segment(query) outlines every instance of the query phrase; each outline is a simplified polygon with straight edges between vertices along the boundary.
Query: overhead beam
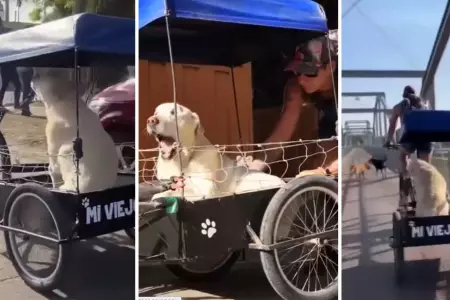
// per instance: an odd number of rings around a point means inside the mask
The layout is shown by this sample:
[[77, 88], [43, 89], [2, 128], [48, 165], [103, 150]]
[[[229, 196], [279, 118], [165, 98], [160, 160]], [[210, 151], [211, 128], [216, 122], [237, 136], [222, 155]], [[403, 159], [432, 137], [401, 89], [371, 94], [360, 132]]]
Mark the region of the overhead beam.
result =
[[340, 94], [344, 97], [375, 97], [379, 96], [386, 97], [385, 93], [383, 92], [345, 92]]
[[438, 30], [425, 73], [422, 80], [421, 96], [425, 93], [427, 88], [430, 87], [434, 79], [434, 77], [446, 47], [450, 34], [450, 1], [448, 1], [440, 26]]
[[342, 113], [370, 113], [383, 112], [388, 114], [392, 113], [392, 109], [384, 109], [366, 108], [343, 108], [342, 111]]
[[345, 78], [422, 78], [426, 71], [418, 70], [342, 70], [342, 77]]

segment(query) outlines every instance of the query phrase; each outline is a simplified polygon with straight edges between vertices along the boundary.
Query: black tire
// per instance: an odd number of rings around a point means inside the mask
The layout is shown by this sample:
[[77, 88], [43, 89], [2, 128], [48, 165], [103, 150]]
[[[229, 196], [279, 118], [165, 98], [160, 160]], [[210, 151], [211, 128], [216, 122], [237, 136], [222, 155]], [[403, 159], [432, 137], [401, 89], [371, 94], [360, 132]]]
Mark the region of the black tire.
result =
[[131, 228], [124, 229], [124, 230], [128, 237], [134, 241], [135, 239], [135, 227]]
[[[0, 167], [2, 170], [4, 165], [9, 166], [11, 165], [11, 158], [9, 148], [7, 144], [7, 142], [4, 136], [0, 130]], [[6, 180], [10, 178], [10, 172], [4, 170], [0, 172], [0, 179], [2, 180]]]
[[190, 282], [209, 282], [214, 281], [219, 279], [229, 272], [229, 271], [234, 264], [239, 258], [241, 251], [237, 251], [230, 253], [224, 257], [220, 258], [218, 262], [214, 264], [210, 269], [202, 270], [196, 270], [189, 267], [188, 264], [167, 264], [166, 266], [174, 275], [183, 280]]
[[[4, 222], [6, 226], [16, 227], [12, 223], [15, 217], [16, 210], [19, 202], [25, 197], [29, 197], [34, 201], [38, 201], [42, 204], [42, 208], [46, 210], [48, 214], [45, 219], [40, 216], [33, 210], [34, 216], [39, 218], [39, 229], [51, 224], [56, 228], [57, 237], [53, 237], [60, 240], [70, 236], [74, 222], [73, 217], [63, 210], [56, 198], [49, 190], [35, 183], [26, 183], [17, 187], [9, 196], [6, 202], [4, 214]], [[59, 244], [58, 249], [58, 255], [56, 261], [56, 265], [50, 275], [42, 276], [31, 273], [23, 264], [22, 260], [19, 256], [17, 246], [13, 238], [16, 234], [6, 230], [4, 233], [6, 247], [8, 255], [14, 267], [19, 275], [27, 285], [39, 292], [45, 292], [53, 290], [59, 283], [63, 276], [65, 268], [70, 257], [71, 246], [69, 243]], [[30, 236], [27, 239], [37, 239]]]
[[[314, 189], [331, 192], [334, 199], [333, 209], [335, 204], [338, 210], [337, 196], [338, 192], [338, 185], [336, 181], [326, 176], [317, 176], [313, 175], [294, 179], [288, 183], [274, 195], [269, 204], [264, 215], [260, 231], [260, 237], [264, 245], [277, 243], [276, 236], [276, 229], [278, 225], [278, 220], [282, 218], [282, 214], [285, 207], [289, 204], [291, 199], [300, 192]], [[336, 265], [336, 275], [329, 285], [323, 289], [311, 292], [302, 290], [293, 285], [287, 278], [279, 265], [277, 255], [277, 250], [267, 252], [261, 252], [260, 255], [263, 268], [266, 276], [272, 287], [280, 297], [286, 300], [329, 300], [338, 297], [338, 262], [337, 253], [335, 253]], [[338, 214], [336, 211], [336, 218], [332, 212], [333, 220], [333, 226], [337, 226]], [[337, 252], [337, 248], [332, 250]]]
[[[113, 130], [115, 129], [108, 131], [113, 140], [116, 145], [125, 144], [134, 144], [134, 131], [129, 130], [131, 131]], [[135, 160], [135, 152], [134, 147], [124, 147], [122, 150], [121, 154], [125, 164], [128, 166], [132, 164]], [[122, 170], [124, 169], [123, 162], [119, 160], [119, 169]]]
[[402, 220], [401, 214], [398, 212], [393, 212], [393, 244], [394, 258], [395, 280], [396, 284], [400, 287], [404, 280], [404, 249], [402, 241], [402, 229], [400, 221]]

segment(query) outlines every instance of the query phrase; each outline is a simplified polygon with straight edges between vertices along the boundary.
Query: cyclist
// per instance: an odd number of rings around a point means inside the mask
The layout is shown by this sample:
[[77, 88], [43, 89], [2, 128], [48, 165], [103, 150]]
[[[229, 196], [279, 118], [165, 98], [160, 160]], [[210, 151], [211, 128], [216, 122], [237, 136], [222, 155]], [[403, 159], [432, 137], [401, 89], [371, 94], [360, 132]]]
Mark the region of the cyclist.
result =
[[[404, 115], [411, 110], [425, 110], [427, 107], [420, 97], [415, 94], [415, 89], [408, 85], [404, 87], [403, 96], [403, 100], [394, 106], [390, 120], [389, 129], [387, 134], [385, 146], [389, 147], [395, 131], [398, 119], [400, 119], [401, 125], [400, 132], [403, 133], [403, 127]], [[431, 162], [432, 143], [426, 142], [427, 143], [419, 142], [417, 143], [413, 142], [411, 143], [404, 143], [400, 145], [400, 171], [402, 175], [407, 177], [406, 167], [407, 165], [407, 160], [413, 153], [417, 151], [417, 157], [428, 162]]]
[[[265, 143], [282, 142], [290, 141], [298, 125], [302, 112], [302, 108], [306, 105], [311, 104], [315, 106], [319, 119], [317, 135], [317, 139], [325, 139], [337, 135], [337, 100], [335, 96], [337, 87], [337, 80], [338, 44], [337, 31], [330, 31], [328, 38], [323, 36], [299, 45], [296, 47], [293, 59], [285, 66], [285, 71], [291, 73], [292, 77], [287, 81], [284, 91], [284, 106], [279, 121], [271, 134]], [[263, 161], [257, 157], [246, 163], [250, 169], [264, 171], [271, 162], [276, 161], [282, 154], [282, 150], [268, 152], [268, 157]], [[338, 168], [338, 162], [335, 160], [325, 168], [320, 168], [305, 171], [300, 175], [317, 174], [322, 175], [333, 174], [337, 174]], [[332, 141], [324, 148], [334, 147], [336, 143]]]

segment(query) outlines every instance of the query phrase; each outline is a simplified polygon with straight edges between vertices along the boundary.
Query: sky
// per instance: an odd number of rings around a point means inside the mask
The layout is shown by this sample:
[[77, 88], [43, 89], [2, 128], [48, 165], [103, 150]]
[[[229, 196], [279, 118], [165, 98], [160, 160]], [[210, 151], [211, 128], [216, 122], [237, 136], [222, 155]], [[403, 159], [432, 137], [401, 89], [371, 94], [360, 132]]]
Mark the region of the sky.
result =
[[[430, 1], [418, 0], [342, 0], [342, 6], [343, 18], [341, 24], [342, 46], [342, 70], [395, 70], [425, 70], [446, 5], [447, 0], [434, 0]], [[419, 93], [421, 86], [421, 79], [375, 79], [343, 78], [342, 83], [342, 92], [385, 92], [388, 109], [401, 100], [402, 89], [407, 84], [412, 85]], [[435, 79], [436, 109], [450, 109], [450, 91], [444, 87], [450, 83], [450, 47], [447, 48], [440, 64]], [[363, 97], [358, 101], [348, 97], [343, 97], [342, 108], [359, 107], [374, 107], [375, 98]], [[341, 119], [343, 125], [346, 120], [368, 120], [372, 123], [374, 115], [358, 114], [344, 114]], [[353, 9], [349, 10], [355, 2], [359, 2]]]

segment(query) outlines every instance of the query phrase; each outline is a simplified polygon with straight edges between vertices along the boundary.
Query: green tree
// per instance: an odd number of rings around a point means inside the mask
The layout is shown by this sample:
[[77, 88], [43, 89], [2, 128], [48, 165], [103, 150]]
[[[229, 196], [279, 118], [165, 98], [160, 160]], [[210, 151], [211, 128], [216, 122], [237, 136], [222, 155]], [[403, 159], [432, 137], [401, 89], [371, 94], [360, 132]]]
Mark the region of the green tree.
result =
[[[26, 0], [35, 3], [35, 7], [29, 14], [30, 19], [34, 21], [42, 21], [44, 22], [61, 18], [71, 15], [73, 11], [76, 0]], [[49, 9], [53, 10], [47, 14], [43, 13]]]

